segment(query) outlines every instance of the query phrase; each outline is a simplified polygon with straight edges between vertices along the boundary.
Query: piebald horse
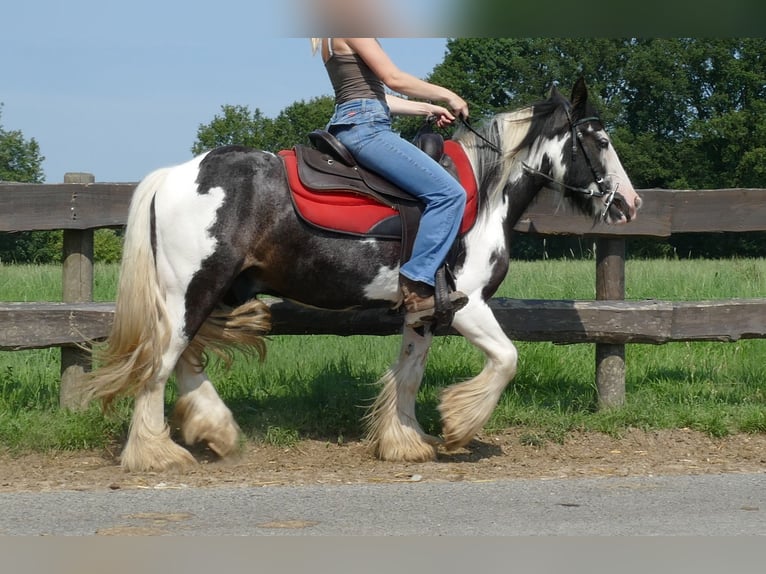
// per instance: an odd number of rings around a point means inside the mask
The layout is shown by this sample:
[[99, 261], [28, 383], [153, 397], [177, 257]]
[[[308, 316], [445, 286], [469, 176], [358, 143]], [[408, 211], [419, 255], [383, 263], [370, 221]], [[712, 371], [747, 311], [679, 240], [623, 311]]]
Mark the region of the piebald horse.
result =
[[[171, 437], [164, 410], [165, 384], [174, 371], [179, 394], [173, 417], [187, 446], [203, 441], [222, 458], [238, 449], [239, 427], [204, 370], [204, 352], [233, 346], [255, 350], [263, 359], [270, 322], [270, 308], [256, 295], [271, 295], [312, 307], [330, 309], [394, 306], [402, 299], [398, 287], [401, 240], [360, 237], [311, 226], [298, 213], [290, 192], [285, 157], [269, 152], [229, 145], [208, 152], [180, 165], [159, 169], [146, 176], [135, 189], [129, 212], [112, 331], [83, 390], [85, 400], [98, 399], [107, 404], [120, 396], [134, 396], [130, 429], [120, 462], [128, 471], [162, 470], [196, 461], [189, 451]], [[580, 78], [569, 100], [554, 87], [545, 101], [493, 116], [474, 129], [468, 125], [456, 131], [451, 144], [466, 158], [477, 195], [472, 225], [458, 237], [451, 271], [458, 289], [469, 296], [469, 303], [455, 314], [452, 327], [486, 355], [484, 367], [474, 378], [443, 389], [439, 406], [443, 439], [426, 435], [415, 418], [415, 401], [434, 334], [432, 329], [403, 327], [400, 355], [380, 380], [381, 391], [366, 415], [369, 442], [375, 455], [390, 461], [422, 461], [434, 459], [439, 445], [450, 450], [467, 444], [483, 427], [517, 368], [517, 351], [496, 320], [488, 302], [508, 272], [511, 229], [544, 186], [555, 189], [586, 216], [613, 224], [635, 220], [641, 203]]]

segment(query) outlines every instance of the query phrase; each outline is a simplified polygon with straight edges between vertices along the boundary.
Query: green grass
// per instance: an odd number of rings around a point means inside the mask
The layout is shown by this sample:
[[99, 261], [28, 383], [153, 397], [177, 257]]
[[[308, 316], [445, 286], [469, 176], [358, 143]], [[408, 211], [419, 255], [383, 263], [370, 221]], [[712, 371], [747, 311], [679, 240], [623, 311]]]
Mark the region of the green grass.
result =
[[[0, 301], [34, 302], [43, 301], [60, 302], [62, 298], [62, 270], [60, 265], [39, 265], [29, 264], [11, 265], [0, 263]], [[118, 264], [105, 264], [97, 263], [94, 267], [94, 277], [93, 296], [95, 301], [110, 301], [114, 299], [117, 286], [118, 270]]]
[[[625, 406], [599, 413], [594, 377], [594, 346], [517, 342], [520, 357], [517, 377], [504, 394], [486, 428], [491, 431], [520, 426], [525, 444], [563, 439], [570, 431], [593, 430], [618, 435], [627, 429], [694, 428], [716, 437], [738, 432], [766, 432], [766, 340], [748, 340], [731, 343], [671, 343], [664, 345], [628, 345]], [[208, 372], [249, 439], [288, 446], [307, 436], [340, 443], [361, 436], [360, 418], [377, 391], [373, 384], [398, 353], [399, 337], [276, 336], [271, 339], [266, 363], [238, 358], [230, 371], [214, 360]], [[95, 406], [81, 414], [58, 409], [59, 349], [0, 353], [0, 445], [16, 451], [102, 447], [124, 438], [130, 412], [128, 400], [120, 403], [115, 414], [105, 418]], [[766, 296], [766, 259], [709, 261], [628, 261], [626, 272], [627, 298], [685, 300]], [[498, 296], [520, 298], [593, 299], [596, 267], [593, 261], [551, 260], [536, 262], [512, 262], [510, 273]], [[474, 376], [482, 367], [484, 357], [461, 337], [436, 338], [418, 401], [418, 418], [429, 433], [441, 432], [437, 408], [439, 391], [445, 386]], [[0, 301], [60, 300], [60, 267], [51, 266], [0, 266]], [[112, 300], [116, 283], [116, 265], [96, 266], [96, 300]], [[176, 397], [171, 384], [166, 395], [169, 408]]]

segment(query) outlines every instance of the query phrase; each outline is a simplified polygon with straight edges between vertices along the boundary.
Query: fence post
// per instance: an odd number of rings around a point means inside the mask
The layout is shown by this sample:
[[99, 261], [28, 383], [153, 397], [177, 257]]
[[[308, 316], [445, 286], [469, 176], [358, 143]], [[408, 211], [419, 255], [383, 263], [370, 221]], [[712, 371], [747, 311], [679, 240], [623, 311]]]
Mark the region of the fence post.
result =
[[[620, 238], [598, 238], [596, 242], [596, 300], [624, 300], [625, 294], [625, 240]], [[614, 344], [596, 343], [596, 379], [598, 394], [598, 405], [601, 409], [623, 405], [625, 398], [625, 346], [621, 344]]]
[[[63, 231], [63, 260], [62, 297], [64, 302], [69, 303], [91, 302], [93, 298], [93, 273], [94, 233], [93, 229], [79, 230], [68, 230]], [[63, 346], [61, 350], [61, 371], [60, 404], [62, 408], [76, 409], [79, 405], [79, 401], [74, 391], [76, 383], [92, 366], [89, 352], [75, 346]], [[95, 183], [94, 175], [87, 173], [65, 173], [63, 183]]]

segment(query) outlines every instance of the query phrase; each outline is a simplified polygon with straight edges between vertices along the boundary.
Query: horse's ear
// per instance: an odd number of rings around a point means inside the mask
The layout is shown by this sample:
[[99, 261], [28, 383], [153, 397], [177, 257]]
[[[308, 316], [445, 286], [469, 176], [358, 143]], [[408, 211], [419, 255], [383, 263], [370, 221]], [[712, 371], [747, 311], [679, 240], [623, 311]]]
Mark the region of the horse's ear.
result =
[[575, 109], [579, 107], [584, 106], [587, 101], [588, 93], [587, 87], [585, 83], [584, 79], [581, 75], [577, 80], [573, 88], [571, 100], [572, 106]]
[[549, 92], [549, 98], [551, 99], [555, 97], [557, 98], [560, 97], [560, 93], [558, 89], [558, 85], [559, 85], [558, 81], [554, 80], [551, 84], [551, 86]]

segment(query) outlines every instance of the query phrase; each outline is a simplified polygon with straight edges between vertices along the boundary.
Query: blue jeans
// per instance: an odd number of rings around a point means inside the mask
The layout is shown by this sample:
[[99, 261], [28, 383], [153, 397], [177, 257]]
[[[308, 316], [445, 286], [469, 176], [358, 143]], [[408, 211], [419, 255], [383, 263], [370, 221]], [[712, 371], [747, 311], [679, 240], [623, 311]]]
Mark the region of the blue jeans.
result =
[[422, 201], [425, 206], [410, 258], [399, 271], [410, 279], [434, 286], [436, 271], [443, 263], [458, 233], [466, 201], [465, 191], [455, 178], [424, 152], [392, 131], [389, 109], [385, 102], [375, 99], [356, 99], [336, 106], [335, 111], [326, 129], [346, 146], [359, 164], [379, 174]]

